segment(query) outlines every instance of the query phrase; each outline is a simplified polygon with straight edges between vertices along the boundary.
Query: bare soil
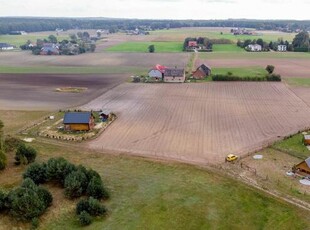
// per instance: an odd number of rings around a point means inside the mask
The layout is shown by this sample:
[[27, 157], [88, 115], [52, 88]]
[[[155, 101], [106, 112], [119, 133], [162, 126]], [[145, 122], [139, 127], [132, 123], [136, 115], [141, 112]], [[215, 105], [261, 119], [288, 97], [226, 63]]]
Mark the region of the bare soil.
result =
[[293, 133], [310, 126], [310, 108], [282, 83], [250, 83], [246, 82], [230, 83], [185, 84], [122, 84], [84, 106], [85, 109], [109, 109], [116, 113], [119, 118], [102, 135], [95, 140], [88, 143], [88, 147], [100, 150], [109, 150], [125, 152], [132, 154], [177, 160], [201, 164], [223, 162], [226, 155], [232, 153], [241, 155], [263, 147], [275, 140]]
[[290, 87], [291, 90], [299, 97], [307, 104], [310, 106], [310, 88], [308, 87]]
[[[81, 105], [97, 97], [108, 90], [123, 82], [128, 78], [128, 74], [111, 74], [91, 75], [49, 74], [0, 74], [0, 108], [3, 110], [52, 110]], [[63, 87], [82, 87], [88, 89], [77, 94], [71, 93], [56, 92], [55, 89]]]

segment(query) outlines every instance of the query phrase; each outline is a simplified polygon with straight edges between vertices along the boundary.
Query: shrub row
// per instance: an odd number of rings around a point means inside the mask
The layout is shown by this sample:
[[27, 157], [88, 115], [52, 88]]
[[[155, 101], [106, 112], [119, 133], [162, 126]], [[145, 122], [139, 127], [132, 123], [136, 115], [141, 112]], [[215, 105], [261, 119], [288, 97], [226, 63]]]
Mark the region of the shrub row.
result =
[[281, 76], [277, 74], [273, 74], [267, 75], [263, 77], [256, 76], [254, 77], [250, 77], [248, 76], [244, 77], [236, 76], [228, 74], [224, 75], [218, 74], [214, 75], [212, 77], [213, 82], [214, 81], [281, 81]]
[[48, 181], [52, 181], [60, 183], [65, 190], [65, 195], [70, 198], [80, 197], [85, 194], [93, 197], [99, 199], [109, 199], [109, 194], [103, 184], [102, 180], [100, 176], [97, 172], [91, 169], [87, 170], [83, 165], [76, 166], [63, 158], [51, 158], [45, 163], [34, 163], [29, 166], [23, 175], [24, 178], [29, 178], [33, 180], [36, 184], [44, 183]]

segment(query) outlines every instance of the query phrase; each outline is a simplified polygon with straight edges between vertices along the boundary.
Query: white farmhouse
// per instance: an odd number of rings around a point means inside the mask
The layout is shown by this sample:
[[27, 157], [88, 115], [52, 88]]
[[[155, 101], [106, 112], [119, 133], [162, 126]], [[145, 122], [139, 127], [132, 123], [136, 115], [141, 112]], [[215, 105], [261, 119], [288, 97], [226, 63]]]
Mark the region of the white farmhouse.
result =
[[6, 43], [0, 43], [0, 50], [13, 50], [14, 48], [14, 46]]
[[250, 44], [245, 48], [248, 50], [254, 52], [262, 51], [262, 46], [258, 44]]
[[287, 46], [285, 45], [278, 45], [277, 50], [278, 51], [282, 52], [286, 52], [287, 50]]

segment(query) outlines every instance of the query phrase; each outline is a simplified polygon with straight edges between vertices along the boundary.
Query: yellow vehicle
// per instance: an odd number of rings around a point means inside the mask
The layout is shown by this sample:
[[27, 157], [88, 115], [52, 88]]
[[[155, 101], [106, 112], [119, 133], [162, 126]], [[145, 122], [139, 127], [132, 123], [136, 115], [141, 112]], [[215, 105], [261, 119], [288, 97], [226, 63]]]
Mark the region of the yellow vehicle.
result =
[[226, 157], [225, 161], [231, 162], [237, 160], [238, 158], [239, 157], [233, 154], [228, 154]]

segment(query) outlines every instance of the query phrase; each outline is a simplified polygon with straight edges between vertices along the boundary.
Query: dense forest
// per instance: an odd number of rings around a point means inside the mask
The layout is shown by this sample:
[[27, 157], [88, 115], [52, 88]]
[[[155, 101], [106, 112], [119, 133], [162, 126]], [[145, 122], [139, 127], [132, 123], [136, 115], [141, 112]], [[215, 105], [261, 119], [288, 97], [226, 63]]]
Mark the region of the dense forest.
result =
[[278, 20], [245, 20], [247, 19], [239, 20], [234, 19], [222, 20], [150, 20], [128, 19], [93, 18], [50, 18], [28, 17], [2, 17], [0, 20], [0, 34], [8, 34], [13, 31], [24, 31], [28, 32], [49, 31], [55, 30], [57, 28], [66, 30], [71, 29], [106, 29], [113, 33], [119, 30], [131, 30], [137, 28], [141, 28], [149, 30], [188, 27], [235, 27], [254, 28], [260, 30], [279, 30], [287, 32], [291, 32], [301, 30], [310, 30], [310, 21]]

